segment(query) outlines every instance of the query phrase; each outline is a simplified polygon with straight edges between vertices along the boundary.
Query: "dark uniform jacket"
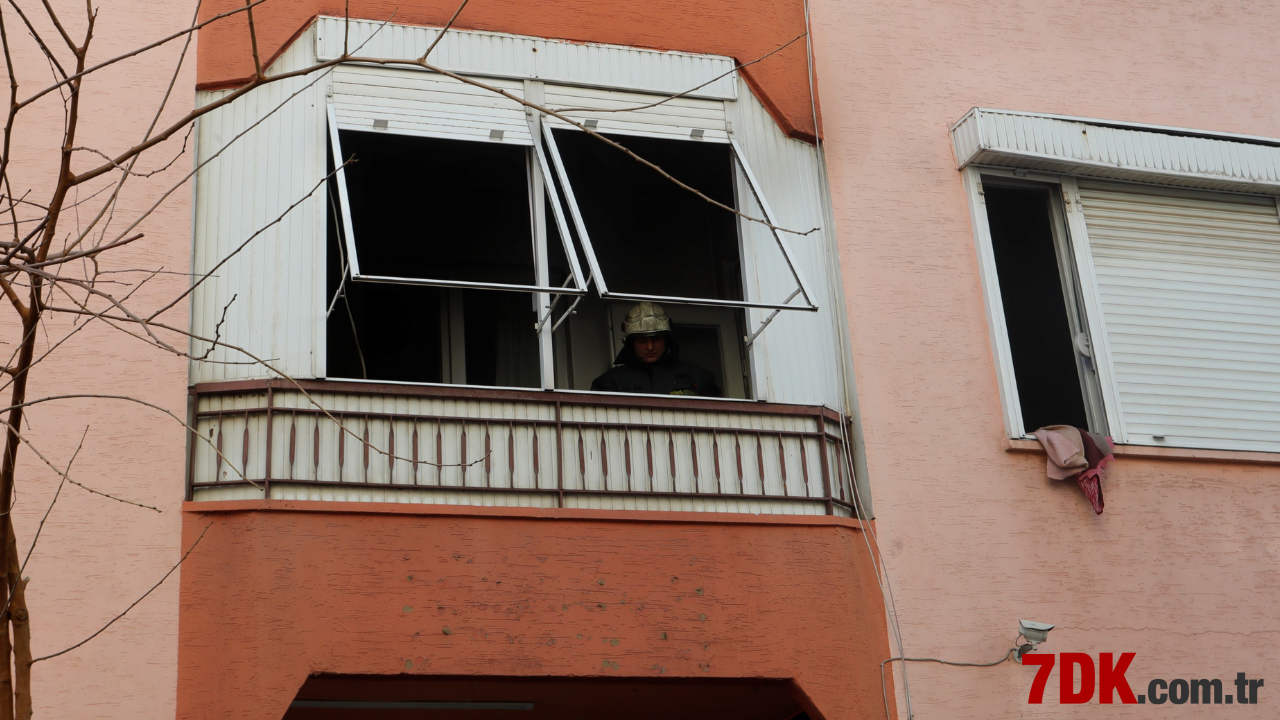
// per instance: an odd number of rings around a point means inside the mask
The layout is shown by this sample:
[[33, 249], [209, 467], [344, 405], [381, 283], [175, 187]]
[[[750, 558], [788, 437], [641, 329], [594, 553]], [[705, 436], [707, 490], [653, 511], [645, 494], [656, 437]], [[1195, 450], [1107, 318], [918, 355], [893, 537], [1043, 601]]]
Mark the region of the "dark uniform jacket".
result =
[[615, 360], [616, 365], [595, 379], [591, 386], [591, 390], [633, 393], [672, 395], [687, 395], [720, 397], [722, 393], [710, 372], [698, 366], [678, 360], [678, 347], [669, 336], [665, 355], [653, 364], [646, 363], [635, 355], [630, 342], [626, 344]]

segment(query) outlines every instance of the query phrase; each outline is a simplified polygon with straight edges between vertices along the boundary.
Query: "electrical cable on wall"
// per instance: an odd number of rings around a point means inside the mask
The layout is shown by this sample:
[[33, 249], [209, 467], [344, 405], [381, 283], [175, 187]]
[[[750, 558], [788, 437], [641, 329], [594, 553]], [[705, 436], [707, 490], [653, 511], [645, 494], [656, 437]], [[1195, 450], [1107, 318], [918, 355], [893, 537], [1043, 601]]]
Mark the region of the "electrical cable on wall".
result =
[[[897, 659], [902, 661], [902, 682], [908, 720], [913, 718], [909, 685], [906, 669], [907, 660], [891, 583], [877, 539], [869, 524], [863, 522], [862, 533], [882, 596], [887, 602], [889, 623], [898, 651]], [[825, 155], [816, 108], [816, 92], [811, 17], [809, 0], [805, 0], [804, 7], [807, 70], [810, 93], [811, 115], [813, 124], [817, 177], [820, 189], [826, 188]], [[846, 358], [851, 357], [851, 350], [846, 348], [846, 334], [837, 322], [835, 333], [839, 341], [842, 370], [840, 374], [844, 392], [845, 416], [849, 416], [847, 404], [849, 403], [848, 370], [845, 366]], [[853, 481], [853, 495], [858, 518], [869, 520], [850, 454], [851, 450], [847, 450], [843, 457]], [[825, 225], [833, 228], [833, 217], [826, 192], [818, 192]], [[847, 449], [852, 448], [846, 423], [841, 423], [841, 435]], [[828, 246], [835, 255], [833, 267], [839, 267], [838, 253], [834, 251], [834, 232], [829, 237]], [[843, 304], [837, 303], [832, 306], [843, 308]], [[881, 668], [883, 691], [883, 662]]]
[[[892, 720], [889, 708], [884, 676], [884, 664], [894, 661], [911, 662], [931, 662], [944, 665], [968, 667], [990, 667], [1002, 664], [1020, 650], [1017, 646], [1008, 650], [1004, 656], [998, 660], [986, 663], [977, 663], [950, 661], [933, 658], [926, 658], [892, 657], [880, 662], [880, 670], [882, 693], [882, 697], [884, 701], [886, 720]], [[908, 720], [911, 720], [912, 715], [908, 714]]]

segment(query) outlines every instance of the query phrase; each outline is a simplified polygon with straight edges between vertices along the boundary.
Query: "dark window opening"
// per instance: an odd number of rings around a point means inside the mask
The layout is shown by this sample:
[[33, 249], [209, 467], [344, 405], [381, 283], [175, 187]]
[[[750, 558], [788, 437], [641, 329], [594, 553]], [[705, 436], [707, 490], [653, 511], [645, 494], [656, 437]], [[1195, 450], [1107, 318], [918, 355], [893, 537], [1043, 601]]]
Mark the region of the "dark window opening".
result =
[[[554, 137], [601, 269], [611, 292], [724, 300], [743, 300], [737, 216], [697, 197], [613, 147], [578, 131], [557, 130]], [[726, 396], [743, 398], [751, 395], [741, 340], [745, 319], [740, 309], [692, 306], [658, 301], [670, 318], [681, 358], [709, 370]], [[557, 386], [586, 390], [597, 376], [609, 369], [622, 344], [621, 321], [634, 301], [605, 301], [593, 293], [584, 298], [556, 334]], [[736, 207], [731, 147], [724, 144], [627, 136], [614, 139], [682, 181], [730, 207]], [[565, 277], [555, 254], [559, 241], [550, 241], [553, 276]]]
[[361, 273], [369, 275], [534, 285], [533, 244], [530, 220], [526, 147], [365, 132], [341, 131], [342, 152], [357, 159], [346, 171], [351, 216]]
[[[616, 149], [582, 132], [555, 130], [556, 141], [601, 269], [611, 291], [652, 295], [741, 300], [742, 292], [736, 217], [685, 190]], [[637, 137], [615, 137], [621, 144], [718, 202], [735, 208], [731, 148], [726, 144]]]
[[1038, 187], [1015, 188], [984, 182], [984, 195], [1014, 371], [1025, 432], [1029, 433], [1040, 427], [1061, 424], [1085, 428], [1089, 427], [1065, 301], [1052, 223], [1050, 189]]
[[284, 714], [284, 720], [409, 720], [619, 720], [703, 720], [712, 716], [745, 720], [807, 720], [799, 699], [805, 695], [792, 681], [745, 678], [690, 678], [684, 679], [461, 676], [401, 675], [312, 675], [305, 680]]
[[[533, 151], [525, 147], [346, 130], [340, 132], [343, 155], [357, 158], [346, 170], [347, 203], [361, 276], [441, 281], [538, 285], [535, 267], [536, 227], [531, 210]], [[328, 295], [327, 376], [342, 378], [538, 388], [542, 379], [534, 293], [351, 280], [337, 182], [329, 185], [332, 210], [328, 219]], [[743, 300], [737, 217], [691, 194], [621, 152], [582, 133], [558, 132], [556, 137], [572, 188], [611, 291], [720, 300]], [[622, 346], [621, 321], [634, 301], [603, 300], [594, 292], [582, 298], [553, 335], [555, 387], [587, 390], [597, 376], [609, 369]], [[743, 337], [746, 319], [740, 309], [661, 303], [670, 317], [681, 357], [710, 371], [727, 397], [751, 396]], [[690, 185], [732, 208], [735, 204], [733, 158], [725, 144], [628, 137], [624, 143]], [[549, 286], [562, 286], [571, 275], [550, 199], [542, 197]], [[568, 312], [576, 296], [561, 296], [551, 322]]]
[[[343, 153], [358, 160], [347, 168], [348, 200], [362, 275], [533, 285], [535, 281], [526, 148], [343, 130], [341, 137]], [[416, 382], [533, 387], [540, 386], [534, 305], [529, 293], [431, 287], [342, 280], [347, 248], [340, 241], [341, 212], [336, 202], [336, 182], [331, 182], [328, 227], [328, 294], [327, 375], [331, 377]], [[343, 295], [333, 302], [341, 284]]]

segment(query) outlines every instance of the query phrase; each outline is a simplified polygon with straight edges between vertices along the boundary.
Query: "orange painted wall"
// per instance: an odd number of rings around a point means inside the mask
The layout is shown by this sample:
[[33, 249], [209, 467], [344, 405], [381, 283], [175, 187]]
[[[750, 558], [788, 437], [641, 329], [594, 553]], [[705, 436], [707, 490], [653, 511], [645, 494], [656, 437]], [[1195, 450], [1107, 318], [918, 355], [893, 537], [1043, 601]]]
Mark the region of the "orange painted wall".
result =
[[184, 547], [208, 532], [182, 567], [177, 718], [280, 718], [304, 680], [312, 673], [549, 676], [636, 678], [793, 678], [820, 715], [828, 720], [883, 716], [878, 661], [889, 656], [883, 606], [858, 523], [829, 517], [743, 520], [744, 516], [495, 509], [244, 501], [185, 505]]
[[[696, 4], [668, 0], [546, 0], [542, 2], [497, 1], [468, 4], [453, 27], [580, 41], [604, 43], [730, 56], [743, 63], [757, 59], [805, 32], [802, 0], [705, 0]], [[804, 40], [742, 71], [786, 133], [811, 140], [814, 127]], [[200, 32], [197, 75], [200, 88], [213, 88], [242, 82], [254, 73], [247, 18], [241, 13], [208, 26]], [[273, 58], [316, 15], [344, 16], [344, 0], [270, 0], [253, 11], [262, 58]], [[443, 26], [458, 7], [458, 0], [352, 0], [349, 17], [378, 20], [393, 18], [393, 23]], [[207, 19], [244, 5], [237, 0], [212, 0], [201, 5], [202, 18]]]

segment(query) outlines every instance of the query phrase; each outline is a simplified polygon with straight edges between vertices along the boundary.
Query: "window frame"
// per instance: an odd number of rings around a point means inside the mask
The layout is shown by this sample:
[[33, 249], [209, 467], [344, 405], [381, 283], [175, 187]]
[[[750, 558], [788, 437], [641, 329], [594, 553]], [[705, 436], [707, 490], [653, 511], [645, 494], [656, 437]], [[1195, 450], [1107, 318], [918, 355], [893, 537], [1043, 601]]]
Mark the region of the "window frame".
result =
[[[819, 308], [813, 301], [814, 296], [796, 263], [788, 243], [777, 229], [771, 228], [771, 232], [786, 261], [797, 284], [798, 293], [793, 293], [782, 303], [755, 302], [748, 300], [729, 300], [614, 292], [608, 289], [607, 279], [601, 269], [588, 231], [578, 206], [572, 183], [558, 148], [554, 135], [554, 129], [583, 131], [575, 128], [553, 128], [551, 123], [544, 121], [542, 125], [542, 135], [556, 175], [560, 182], [579, 241], [591, 272], [592, 281], [602, 299], [639, 302], [643, 301], [701, 306], [818, 312]], [[759, 185], [736, 140], [730, 134], [728, 142], [736, 165], [734, 170], [742, 172], [767, 222], [774, 227], [778, 225]], [[802, 295], [806, 304], [797, 306], [789, 303], [798, 295]], [[696, 140], [677, 140], [664, 135], [664, 139], [685, 142], [699, 142]], [[749, 222], [743, 218], [738, 222]]]
[[[782, 310], [817, 312], [820, 308], [783, 231], [769, 228], [796, 286], [781, 302], [652, 295], [611, 291], [598, 262], [565, 165], [560, 155], [552, 128], [582, 130], [567, 123], [553, 123], [550, 115], [523, 109], [530, 136], [508, 134], [506, 144], [526, 145], [535, 284], [521, 284], [373, 275], [361, 271], [345, 171], [341, 166], [334, 169], [339, 241], [345, 255], [347, 281], [434, 287], [452, 290], [470, 289], [529, 292], [539, 319], [536, 323], [543, 389], [556, 388], [556, 369], [553, 334], [594, 282], [597, 295], [607, 303], [649, 301], [696, 308], [741, 311], [762, 310], [768, 313], [757, 329], [744, 338], [745, 342], [733, 359], [751, 374], [746, 384], [755, 385], [750, 347]], [[602, 132], [692, 142], [711, 142], [729, 145], [737, 207], [746, 187], [762, 218], [771, 226], [780, 225], [726, 117], [723, 132], [713, 129], [721, 120], [708, 120], [707, 107], [689, 116], [669, 112], [656, 114], [655, 132], [632, 128], [611, 128]], [[372, 128], [353, 127], [350, 119], [340, 120], [343, 110], [331, 90], [325, 105], [328, 148], [338, 165], [343, 157], [340, 131], [396, 134], [411, 137], [447, 137], [467, 142], [493, 142], [494, 137], [437, 135], [417, 124], [411, 130], [371, 120]], [[569, 276], [563, 286], [550, 286], [547, 275], [547, 204], [559, 233], [569, 267]], [[560, 84], [524, 79], [523, 95], [533, 102], [542, 102], [545, 89]], [[714, 110], [729, 114], [724, 99], [698, 99], [689, 102], [715, 105]], [[558, 321], [554, 315], [556, 303], [566, 295], [573, 303]], [[630, 89], [602, 90], [641, 98], [648, 93]], [[744, 223], [753, 222], [742, 217], [736, 219], [741, 253]], [[721, 328], [721, 335], [745, 332], [742, 328]], [[695, 127], [684, 138], [681, 131], [686, 124]], [[586, 261], [586, 274], [578, 256], [579, 247]], [[744, 278], [743, 291], [750, 292]], [[442, 100], [442, 109], [451, 104]]]
[[[1113, 376], [1111, 356], [1083, 213], [1080, 208], [1078, 187], [1073, 177], [971, 165], [964, 168], [963, 176], [973, 229], [979, 271], [1007, 437], [1011, 439], [1027, 439], [1033, 437], [1025, 430], [984, 194], [984, 178], [1006, 187], [1049, 187], [1051, 222], [1065, 308], [1073, 335], [1073, 354], [1077, 369], [1077, 378], [1091, 430], [1124, 441], [1122, 416]], [[1077, 339], [1083, 334], [1090, 352], [1087, 362]]]
[[[334, 159], [342, 239], [347, 255], [348, 273], [352, 281], [463, 289], [500, 290], [563, 295], [585, 295], [588, 289], [560, 206], [558, 193], [551, 178], [542, 150], [536, 141], [530, 149], [532, 153], [527, 160], [530, 170], [542, 177], [545, 196], [552, 206], [570, 269], [571, 286], [533, 285], [374, 275], [361, 274], [352, 219], [335, 105], [330, 98], [326, 105], [330, 145]], [[530, 229], [533, 240], [535, 275], [540, 255], [545, 257], [547, 238], [534, 221], [531, 209]], [[417, 137], [388, 129], [386, 133]], [[537, 202], [532, 197], [533, 187], [530, 181], [531, 202]], [[462, 142], [483, 142], [467, 139]]]

